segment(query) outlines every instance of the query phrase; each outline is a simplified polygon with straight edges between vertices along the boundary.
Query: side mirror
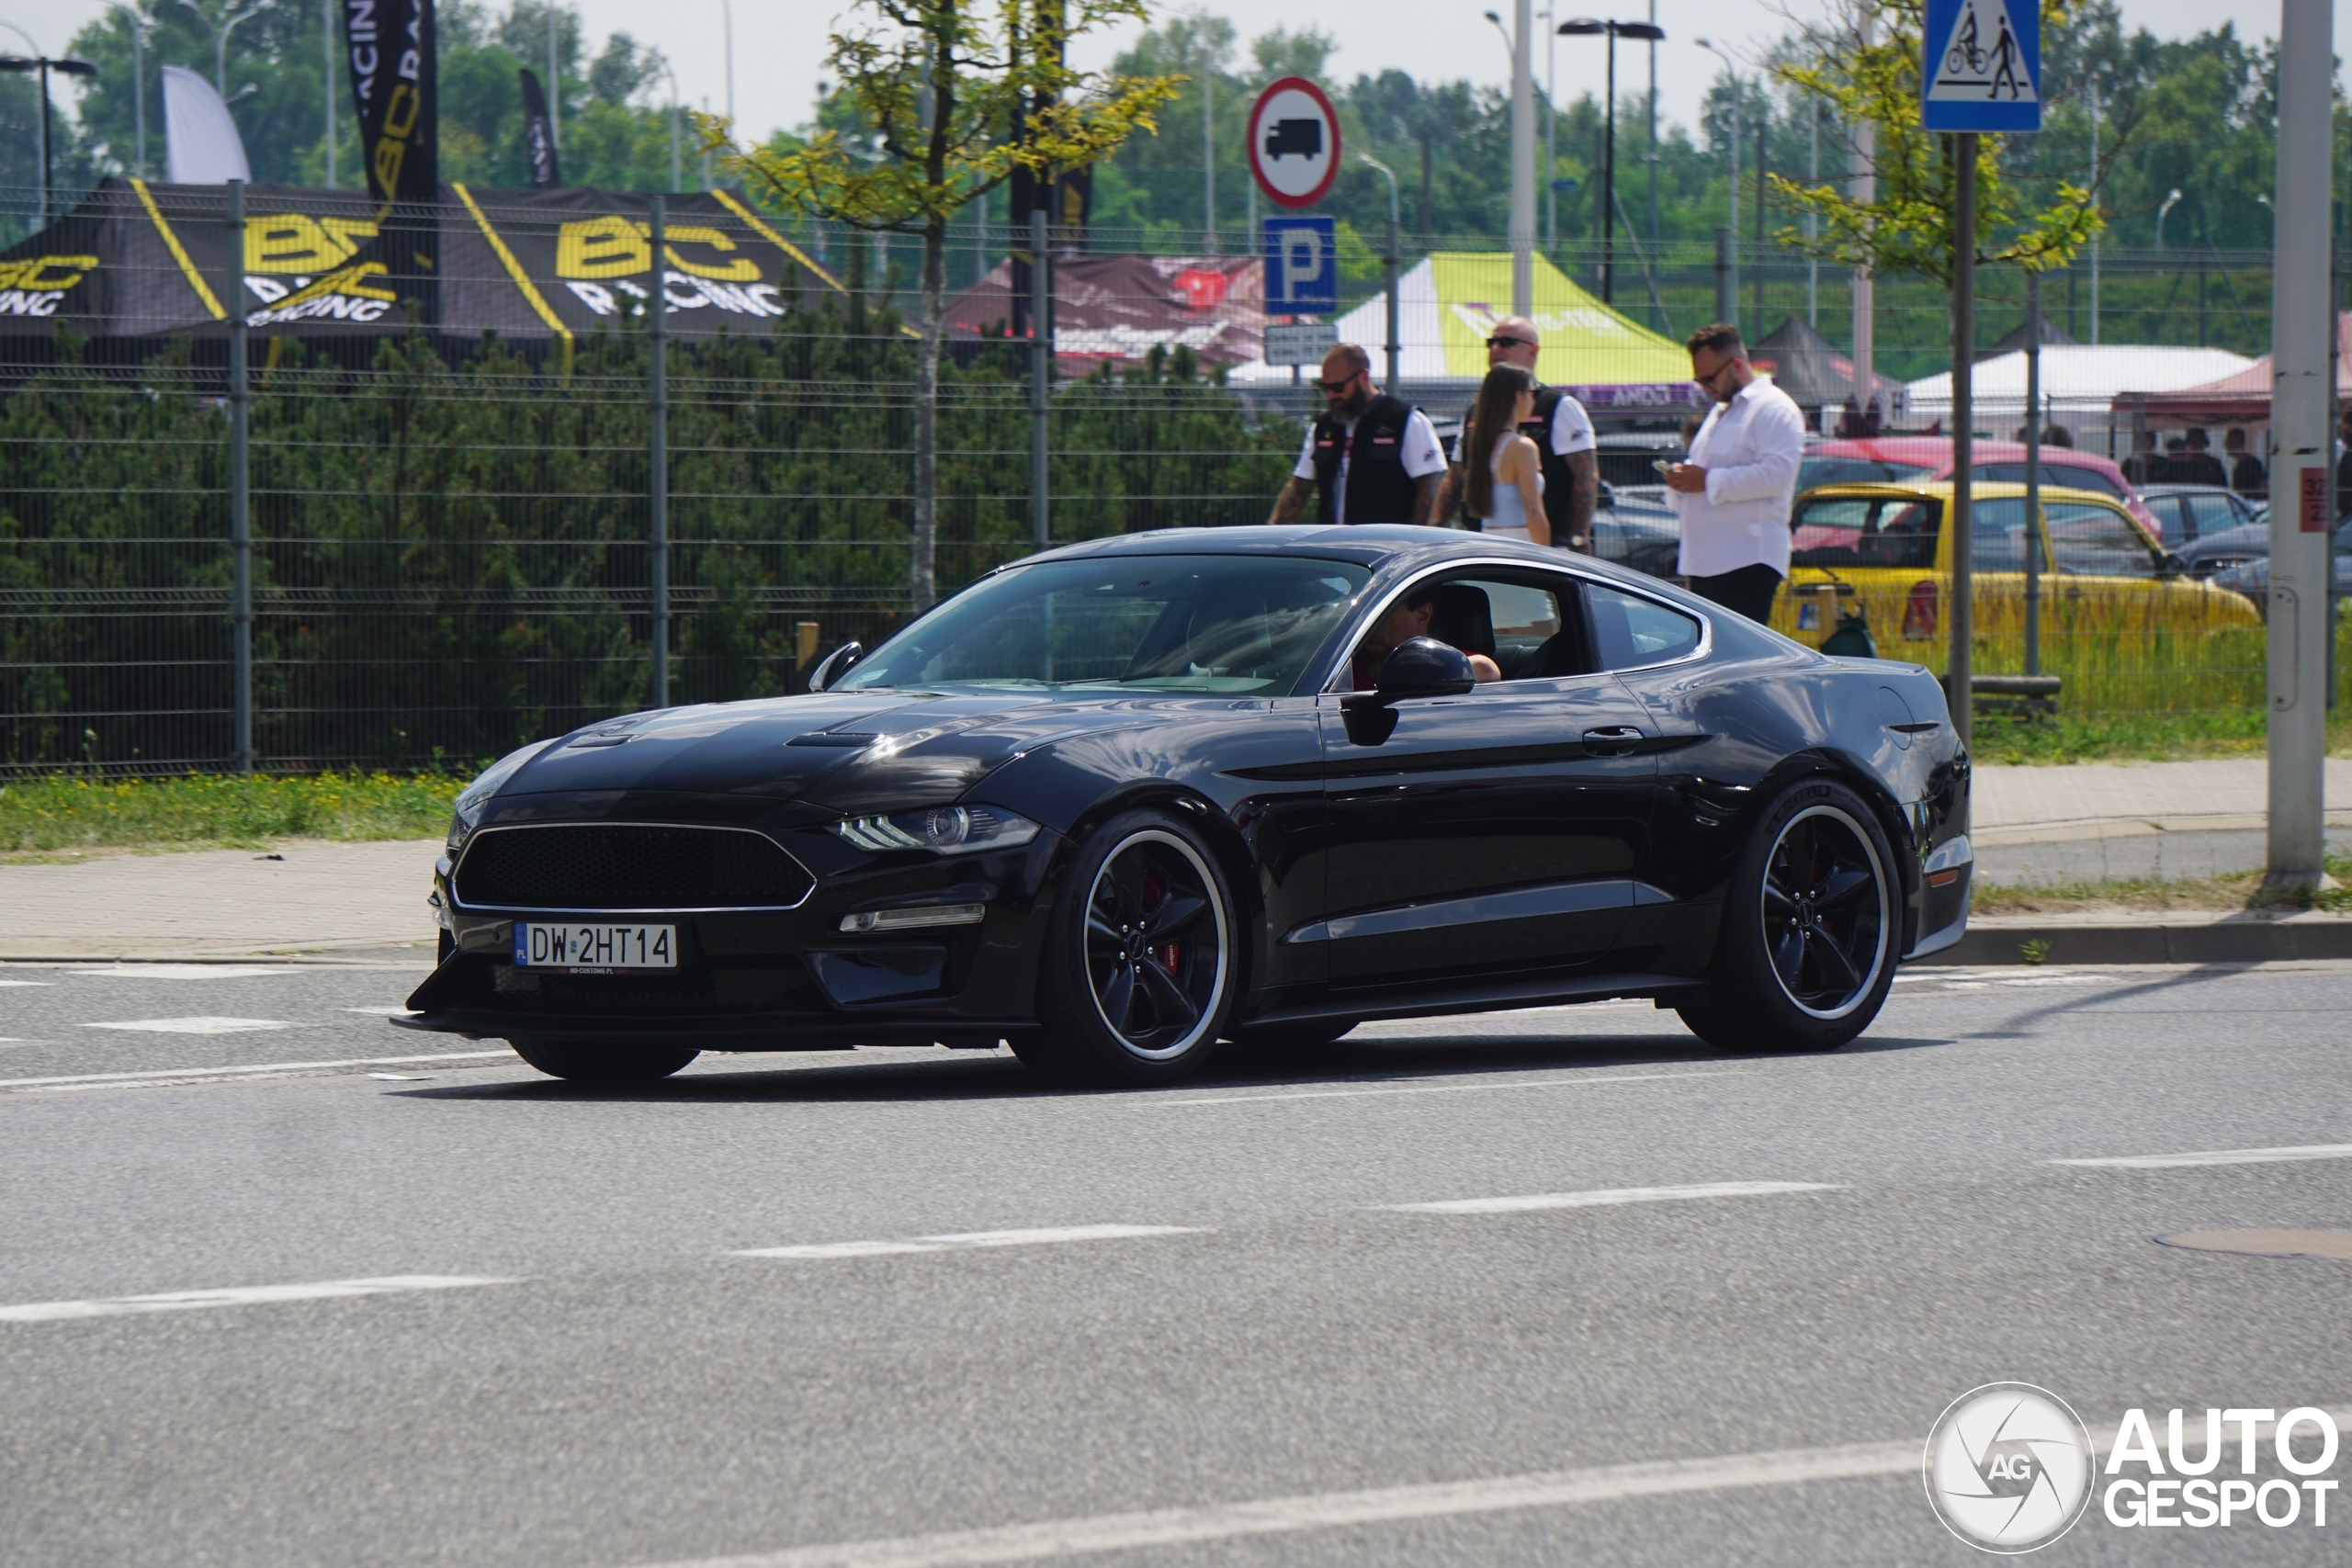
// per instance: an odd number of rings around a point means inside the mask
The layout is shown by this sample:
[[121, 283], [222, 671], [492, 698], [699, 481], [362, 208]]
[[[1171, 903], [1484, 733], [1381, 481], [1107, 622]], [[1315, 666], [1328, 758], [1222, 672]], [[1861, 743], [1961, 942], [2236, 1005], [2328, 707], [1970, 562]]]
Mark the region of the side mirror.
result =
[[811, 694], [825, 691], [864, 659], [865, 651], [861, 643], [854, 640], [838, 647], [824, 656], [812, 666], [808, 675], [808, 689]]
[[2188, 572], [2188, 563], [2182, 556], [2177, 552], [2165, 551], [2158, 563], [2156, 575], [2160, 581], [2172, 581], [2182, 577]]
[[1351, 694], [1342, 701], [1342, 707], [1385, 706], [1404, 699], [1464, 694], [1475, 688], [1475, 675], [1467, 656], [1453, 647], [1425, 636], [1407, 640], [1392, 651], [1379, 671], [1374, 692]]

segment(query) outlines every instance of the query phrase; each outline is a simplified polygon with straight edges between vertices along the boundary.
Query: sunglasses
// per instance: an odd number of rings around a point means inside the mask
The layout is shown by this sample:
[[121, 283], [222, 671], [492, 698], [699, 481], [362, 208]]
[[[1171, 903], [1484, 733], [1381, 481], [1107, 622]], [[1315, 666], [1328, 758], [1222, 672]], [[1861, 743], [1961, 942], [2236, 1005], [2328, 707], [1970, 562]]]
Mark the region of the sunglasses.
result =
[[1488, 338], [1485, 345], [1490, 350], [1505, 349], [1516, 346], [1540, 346], [1532, 340], [1528, 340], [1513, 336], [1498, 334]]
[[1339, 380], [1317, 380], [1312, 384], [1326, 394], [1334, 394], [1346, 391], [1364, 372], [1359, 372]]

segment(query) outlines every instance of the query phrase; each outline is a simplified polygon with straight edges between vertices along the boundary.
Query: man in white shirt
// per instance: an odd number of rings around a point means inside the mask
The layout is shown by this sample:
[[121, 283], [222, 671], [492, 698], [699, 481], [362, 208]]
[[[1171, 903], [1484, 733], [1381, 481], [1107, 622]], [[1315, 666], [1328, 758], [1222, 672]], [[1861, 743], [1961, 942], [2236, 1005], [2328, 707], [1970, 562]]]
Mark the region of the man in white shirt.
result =
[[1678, 569], [1693, 592], [1760, 623], [1767, 621], [1791, 558], [1790, 520], [1805, 434], [1803, 412], [1786, 394], [1755, 374], [1736, 328], [1723, 322], [1701, 327], [1686, 343], [1692, 358], [1692, 378], [1716, 402], [1691, 442], [1687, 461], [1666, 471], [1668, 502], [1682, 519]]
[[1278, 525], [1298, 522], [1312, 498], [1322, 524], [1427, 524], [1432, 520], [1446, 460], [1431, 423], [1419, 410], [1381, 393], [1370, 378], [1370, 356], [1361, 345], [1340, 343], [1327, 354], [1317, 386], [1326, 397], [1327, 411], [1309, 429], [1294, 473], [1277, 498], [1268, 522]]
[[[1554, 544], [1580, 553], [1592, 554], [1590, 531], [1599, 491], [1595, 430], [1582, 403], [1561, 389], [1539, 385], [1534, 416], [1519, 429], [1537, 444], [1544, 482], [1544, 508]], [[1539, 330], [1531, 319], [1513, 315], [1498, 321], [1487, 342], [1489, 368], [1514, 364], [1533, 373], [1541, 351]], [[1467, 481], [1463, 449], [1468, 439], [1472, 414], [1465, 409], [1453, 459], [1434, 515], [1441, 519], [1450, 516]]]

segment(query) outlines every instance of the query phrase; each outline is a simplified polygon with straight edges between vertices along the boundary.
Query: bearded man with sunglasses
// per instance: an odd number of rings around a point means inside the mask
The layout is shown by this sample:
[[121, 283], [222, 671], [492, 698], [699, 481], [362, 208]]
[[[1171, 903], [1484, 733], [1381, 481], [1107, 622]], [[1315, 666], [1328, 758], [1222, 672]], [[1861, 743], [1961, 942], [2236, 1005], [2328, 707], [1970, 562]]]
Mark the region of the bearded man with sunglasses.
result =
[[1370, 379], [1370, 356], [1361, 345], [1341, 343], [1327, 353], [1317, 386], [1326, 398], [1327, 411], [1311, 427], [1294, 472], [1278, 497], [1268, 522], [1278, 525], [1298, 522], [1313, 496], [1322, 524], [1427, 524], [1434, 518], [1439, 489], [1447, 464], [1431, 423], [1418, 410], [1379, 391]]
[[1791, 514], [1805, 437], [1803, 412], [1783, 391], [1755, 374], [1736, 327], [1720, 322], [1702, 326], [1687, 340], [1694, 380], [1715, 402], [1690, 443], [1687, 461], [1665, 469], [1668, 503], [1682, 520], [1678, 569], [1693, 592], [1758, 623], [1766, 623], [1791, 561]]
[[[1532, 417], [1519, 429], [1537, 445], [1544, 480], [1544, 507], [1554, 544], [1580, 553], [1592, 554], [1591, 523], [1599, 494], [1596, 434], [1590, 418], [1579, 401], [1562, 389], [1539, 383]], [[1489, 369], [1513, 364], [1533, 373], [1540, 352], [1539, 330], [1529, 318], [1513, 316], [1499, 321], [1487, 342]], [[1472, 415], [1465, 410], [1452, 465], [1440, 497], [1436, 517], [1449, 517], [1464, 493], [1467, 475], [1462, 462], [1462, 446], [1469, 437]]]

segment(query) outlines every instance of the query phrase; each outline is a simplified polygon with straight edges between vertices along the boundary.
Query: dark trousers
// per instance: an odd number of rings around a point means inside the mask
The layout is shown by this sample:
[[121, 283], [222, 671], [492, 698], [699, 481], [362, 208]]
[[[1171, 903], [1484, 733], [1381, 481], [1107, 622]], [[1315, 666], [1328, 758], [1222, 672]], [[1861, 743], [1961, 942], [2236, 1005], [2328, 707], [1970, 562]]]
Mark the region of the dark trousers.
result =
[[1756, 564], [1714, 576], [1693, 576], [1686, 579], [1690, 592], [1759, 624], [1768, 623], [1782, 575], [1767, 565]]

